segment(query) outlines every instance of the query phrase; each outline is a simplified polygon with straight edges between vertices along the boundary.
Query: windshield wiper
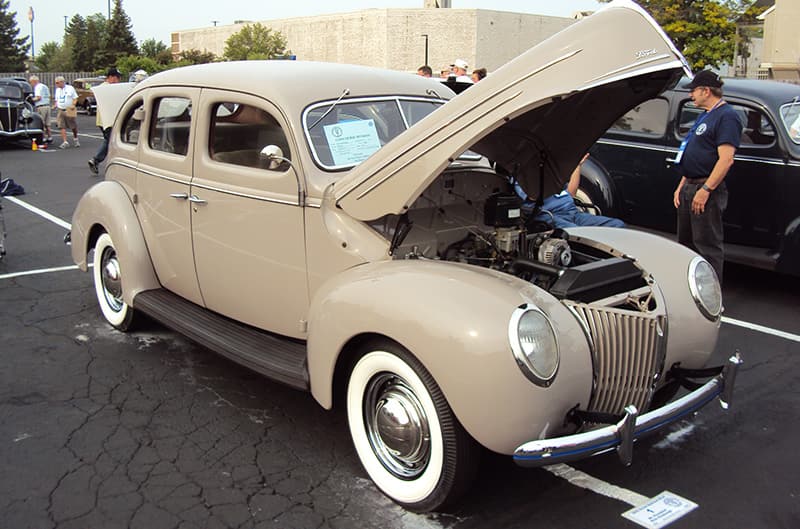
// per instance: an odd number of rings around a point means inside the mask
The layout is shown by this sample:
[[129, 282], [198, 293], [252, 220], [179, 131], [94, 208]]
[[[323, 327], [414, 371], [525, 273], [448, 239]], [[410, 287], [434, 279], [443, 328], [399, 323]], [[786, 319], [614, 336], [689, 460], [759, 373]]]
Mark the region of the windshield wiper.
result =
[[342, 99], [346, 96], [350, 94], [350, 90], [346, 88], [342, 93], [337, 100], [333, 102], [329, 108], [310, 126], [308, 128], [309, 132], [312, 129], [329, 114]]

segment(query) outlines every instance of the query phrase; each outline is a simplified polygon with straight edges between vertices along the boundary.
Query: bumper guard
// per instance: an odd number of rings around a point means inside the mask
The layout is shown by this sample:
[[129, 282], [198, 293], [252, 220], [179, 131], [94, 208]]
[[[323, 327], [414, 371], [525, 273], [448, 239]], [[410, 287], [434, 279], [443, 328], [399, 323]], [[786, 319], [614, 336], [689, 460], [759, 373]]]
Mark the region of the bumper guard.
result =
[[728, 361], [720, 374], [690, 393], [660, 408], [651, 411], [640, 416], [635, 406], [627, 406], [621, 420], [615, 424], [589, 431], [557, 438], [529, 441], [518, 447], [513, 456], [515, 463], [524, 467], [538, 467], [587, 458], [616, 448], [622, 464], [631, 465], [634, 441], [648, 434], [653, 433], [697, 411], [718, 396], [722, 409], [729, 409], [738, 368], [743, 362], [740, 355], [737, 351]]

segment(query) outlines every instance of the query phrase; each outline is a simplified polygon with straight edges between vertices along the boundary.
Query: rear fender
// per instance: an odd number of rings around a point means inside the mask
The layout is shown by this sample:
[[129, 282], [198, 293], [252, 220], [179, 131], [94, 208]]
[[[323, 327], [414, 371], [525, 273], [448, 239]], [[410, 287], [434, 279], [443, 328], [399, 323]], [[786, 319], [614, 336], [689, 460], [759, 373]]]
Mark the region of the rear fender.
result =
[[781, 240], [779, 257], [776, 266], [776, 271], [781, 273], [793, 275], [798, 275], [800, 268], [800, 218], [795, 218], [787, 227], [784, 235]]
[[111, 236], [124, 272], [122, 276], [123, 297], [125, 302], [132, 306], [133, 299], [139, 292], [160, 287], [134, 206], [124, 188], [117, 182], [108, 180], [99, 183], [87, 190], [80, 200], [73, 215], [71, 234], [71, 250], [73, 261], [85, 272], [88, 268], [87, 258], [97, 239], [104, 232]]

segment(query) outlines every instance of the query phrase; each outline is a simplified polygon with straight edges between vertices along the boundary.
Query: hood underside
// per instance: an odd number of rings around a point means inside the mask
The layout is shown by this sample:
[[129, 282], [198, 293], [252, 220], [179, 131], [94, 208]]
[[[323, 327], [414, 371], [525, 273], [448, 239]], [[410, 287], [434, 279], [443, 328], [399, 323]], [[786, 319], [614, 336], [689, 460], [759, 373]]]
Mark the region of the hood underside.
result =
[[585, 152], [621, 115], [642, 102], [673, 86], [688, 69], [683, 58], [656, 23], [638, 6], [628, 0], [616, 0], [606, 8], [575, 24], [533, 48], [450, 101], [386, 145], [335, 184], [334, 193], [338, 206], [359, 220], [372, 220], [387, 214], [402, 214], [435, 178], [463, 151], [470, 149], [485, 156], [516, 177], [529, 195], [551, 194], [560, 190]]

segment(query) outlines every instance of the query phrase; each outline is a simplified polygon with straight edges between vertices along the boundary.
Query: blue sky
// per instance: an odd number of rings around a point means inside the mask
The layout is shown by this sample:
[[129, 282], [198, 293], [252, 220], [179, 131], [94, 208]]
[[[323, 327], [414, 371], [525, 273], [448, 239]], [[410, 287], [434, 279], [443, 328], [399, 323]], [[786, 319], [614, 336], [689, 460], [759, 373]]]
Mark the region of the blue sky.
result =
[[[293, 0], [285, 2], [273, 2], [246, 0], [225, 0], [221, 1], [197, 0], [123, 0], [123, 7], [131, 20], [135, 37], [139, 42], [151, 38], [170, 44], [171, 31], [211, 26], [215, 19], [219, 25], [231, 24], [236, 20], [263, 20], [355, 11], [370, 8], [418, 8], [423, 6], [423, 0], [342, 0], [324, 2], [304, 0]], [[62, 42], [65, 16], [69, 19], [76, 14], [85, 16], [97, 13], [107, 14], [110, 0], [71, 0], [66, 2], [54, 0], [9, 0], [10, 12], [17, 12], [17, 24], [20, 29], [20, 36], [30, 36], [31, 24], [28, 20], [28, 10], [31, 6], [34, 11], [34, 42], [37, 53], [43, 43], [50, 41]], [[576, 10], [595, 10], [604, 5], [592, 0], [452, 0], [452, 8], [475, 8], [569, 17]]]

